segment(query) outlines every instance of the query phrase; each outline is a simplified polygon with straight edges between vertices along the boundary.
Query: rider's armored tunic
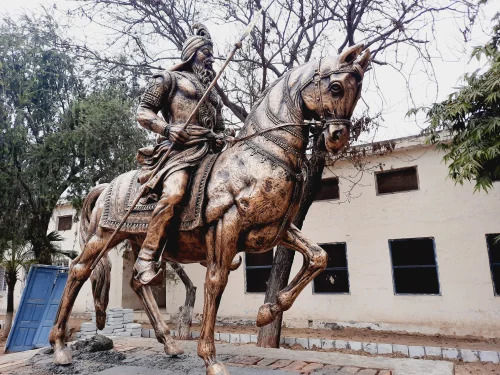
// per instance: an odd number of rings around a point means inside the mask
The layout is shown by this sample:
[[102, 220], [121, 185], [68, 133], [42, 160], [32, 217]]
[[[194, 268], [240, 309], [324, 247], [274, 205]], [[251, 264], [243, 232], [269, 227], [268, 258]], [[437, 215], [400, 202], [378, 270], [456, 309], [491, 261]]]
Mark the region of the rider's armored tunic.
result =
[[[221, 113], [222, 103], [215, 90], [211, 90], [210, 94], [201, 106], [195, 119], [186, 129], [190, 136], [190, 140], [182, 145], [175, 145], [168, 159], [159, 172], [147, 183], [151, 190], [158, 188], [160, 182], [176, 171], [195, 166], [210, 152], [219, 151], [212, 142], [208, 142], [207, 134], [212, 130], [216, 133], [221, 133], [224, 129]], [[146, 90], [141, 100], [141, 106], [150, 109], [156, 113], [160, 111], [168, 124], [184, 124], [189, 114], [177, 115], [171, 110], [174, 103], [178, 109], [182, 105], [182, 101], [188, 99], [184, 97], [176, 98], [178, 81], [184, 78], [189, 80], [194, 86], [196, 90], [194, 100], [199, 101], [205, 91], [204, 87], [193, 73], [182, 71], [166, 71], [154, 76], [152, 81]], [[159, 162], [162, 156], [171, 146], [171, 142], [164, 136], [158, 136], [156, 145], [139, 149], [136, 158], [143, 168], [139, 177], [139, 182], [146, 183]]]

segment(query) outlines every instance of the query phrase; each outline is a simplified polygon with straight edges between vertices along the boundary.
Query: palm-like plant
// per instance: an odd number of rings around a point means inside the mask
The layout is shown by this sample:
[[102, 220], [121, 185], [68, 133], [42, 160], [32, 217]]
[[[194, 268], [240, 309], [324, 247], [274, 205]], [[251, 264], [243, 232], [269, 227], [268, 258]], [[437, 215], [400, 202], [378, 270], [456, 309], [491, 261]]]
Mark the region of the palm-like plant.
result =
[[[6, 322], [2, 335], [5, 339], [10, 331], [13, 319], [14, 303], [14, 295], [15, 285], [19, 279], [21, 268], [26, 276], [31, 265], [37, 262], [31, 244], [26, 240], [19, 239], [17, 240], [4, 241], [0, 243], [0, 266], [5, 270], [5, 278], [7, 286], [7, 299]], [[62, 236], [57, 231], [53, 231], [48, 233], [44, 239], [44, 245], [46, 252], [52, 256], [58, 254], [64, 255], [71, 258], [74, 254], [70, 251], [63, 251], [57, 243], [63, 240]]]
[[5, 270], [5, 278], [7, 286], [7, 299], [6, 322], [2, 335], [5, 339], [7, 337], [10, 331], [13, 319], [14, 303], [14, 294], [15, 286], [19, 278], [19, 271], [23, 269], [27, 270], [32, 263], [34, 262], [33, 253], [30, 246], [26, 242], [18, 241], [9, 241], [3, 243], [0, 260], [0, 266]]

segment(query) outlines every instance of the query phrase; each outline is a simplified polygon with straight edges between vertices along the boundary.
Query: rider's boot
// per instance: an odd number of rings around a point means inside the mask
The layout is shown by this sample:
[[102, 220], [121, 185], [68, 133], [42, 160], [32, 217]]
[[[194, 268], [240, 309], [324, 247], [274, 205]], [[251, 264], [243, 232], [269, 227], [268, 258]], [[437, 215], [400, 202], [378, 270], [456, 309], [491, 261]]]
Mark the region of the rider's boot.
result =
[[157, 250], [155, 248], [154, 250], [143, 246], [140, 251], [139, 255], [135, 263], [134, 268], [134, 279], [141, 284], [146, 285], [153, 285], [161, 282], [162, 270], [161, 268], [157, 268], [156, 263], [156, 254]]
[[136, 282], [144, 285], [153, 284], [161, 280], [162, 274], [161, 269], [157, 271], [156, 262], [160, 256], [160, 246], [166, 242], [167, 229], [174, 215], [174, 208], [182, 201], [189, 178], [188, 172], [184, 170], [179, 170], [168, 177], [163, 183], [163, 188], [161, 197], [153, 211], [151, 220], [148, 226], [147, 234], [134, 266], [134, 278]]
[[161, 283], [162, 275], [162, 269], [157, 266], [157, 262], [160, 251], [160, 247], [166, 240], [166, 236], [167, 228], [173, 216], [173, 205], [168, 202], [168, 196], [158, 202], [157, 206], [154, 211], [149, 225], [146, 237], [143, 243], [134, 266], [134, 279], [141, 284], [145, 285]]

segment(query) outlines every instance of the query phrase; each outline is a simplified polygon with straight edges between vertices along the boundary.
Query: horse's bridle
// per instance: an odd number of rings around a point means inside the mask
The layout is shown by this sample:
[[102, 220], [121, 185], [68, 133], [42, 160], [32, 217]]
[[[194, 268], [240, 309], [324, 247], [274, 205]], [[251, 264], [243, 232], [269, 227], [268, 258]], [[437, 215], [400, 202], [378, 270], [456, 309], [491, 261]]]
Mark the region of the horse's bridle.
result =
[[320, 58], [318, 62], [318, 66], [310, 79], [300, 86], [299, 92], [301, 92], [312, 83], [315, 87], [315, 98], [320, 107], [320, 120], [323, 126], [332, 125], [343, 125], [347, 127], [350, 127], [352, 123], [350, 119], [344, 119], [336, 118], [326, 119], [323, 98], [321, 91], [321, 83], [322, 79], [329, 77], [335, 74], [344, 73], [348, 73], [355, 74], [360, 81], [363, 76], [363, 70], [359, 64], [353, 63], [344, 65], [337, 69], [325, 72], [321, 72], [321, 63], [322, 59]]

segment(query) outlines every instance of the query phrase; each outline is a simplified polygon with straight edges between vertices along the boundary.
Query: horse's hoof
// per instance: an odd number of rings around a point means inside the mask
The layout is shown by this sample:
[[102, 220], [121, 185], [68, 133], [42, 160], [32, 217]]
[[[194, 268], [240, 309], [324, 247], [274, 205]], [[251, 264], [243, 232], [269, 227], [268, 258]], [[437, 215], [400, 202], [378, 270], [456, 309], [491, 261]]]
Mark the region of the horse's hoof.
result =
[[106, 312], [97, 310], [96, 313], [96, 325], [99, 330], [100, 330], [104, 329], [106, 321]]
[[176, 356], [181, 355], [185, 352], [184, 351], [178, 342], [174, 340], [173, 340], [168, 343], [165, 344], [164, 349], [166, 354], [172, 356]]
[[71, 350], [68, 348], [65, 348], [61, 349], [55, 349], [54, 352], [54, 364], [59, 365], [70, 365], [72, 362], [72, 357]]
[[274, 306], [270, 303], [264, 303], [259, 309], [257, 317], [256, 324], [259, 328], [266, 325], [270, 323], [275, 319], [276, 315], [272, 308]]
[[223, 364], [219, 362], [215, 362], [215, 363], [207, 367], [206, 371], [206, 375], [230, 375], [226, 368]]

